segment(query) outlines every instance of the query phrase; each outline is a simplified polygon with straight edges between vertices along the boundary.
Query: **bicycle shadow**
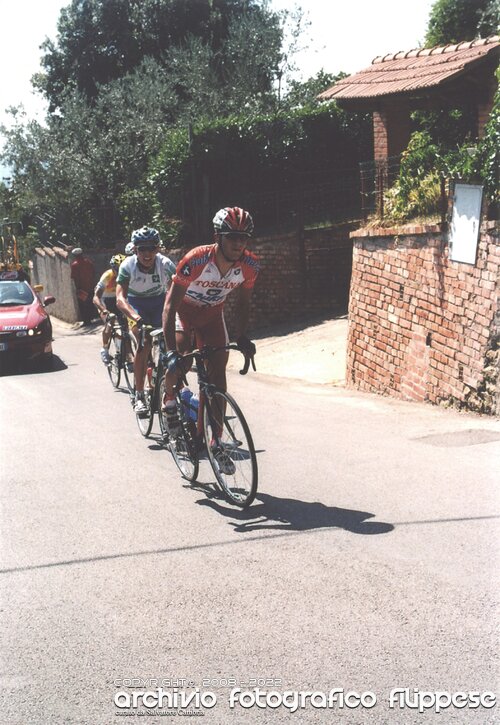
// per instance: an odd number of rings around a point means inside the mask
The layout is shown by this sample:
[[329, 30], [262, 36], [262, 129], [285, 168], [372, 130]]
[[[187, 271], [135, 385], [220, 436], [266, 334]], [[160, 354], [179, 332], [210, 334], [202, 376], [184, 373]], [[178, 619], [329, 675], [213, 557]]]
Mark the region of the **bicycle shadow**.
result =
[[340, 528], [355, 534], [374, 535], [389, 533], [395, 529], [394, 524], [368, 520], [375, 517], [374, 513], [327, 506], [320, 502], [308, 502], [295, 499], [278, 498], [264, 493], [258, 493], [255, 500], [260, 502], [251, 506], [247, 509], [238, 510], [218, 503], [219, 496], [205, 491], [208, 497], [197, 501], [198, 505], [207, 506], [223, 515], [234, 520], [230, 522], [236, 532], [245, 533], [264, 530], [287, 531], [306, 531], [327, 528]]

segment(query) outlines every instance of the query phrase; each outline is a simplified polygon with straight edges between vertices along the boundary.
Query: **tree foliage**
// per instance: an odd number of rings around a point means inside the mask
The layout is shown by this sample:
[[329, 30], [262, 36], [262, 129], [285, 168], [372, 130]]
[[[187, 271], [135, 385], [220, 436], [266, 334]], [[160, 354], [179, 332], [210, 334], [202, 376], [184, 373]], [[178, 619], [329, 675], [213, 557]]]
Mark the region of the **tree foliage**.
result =
[[[72, 0], [71, 4], [60, 12], [57, 42], [47, 39], [42, 46], [43, 53], [41, 64], [44, 71], [34, 78], [35, 85], [48, 99], [51, 111], [60, 109], [68, 88], [78, 91], [87, 101], [92, 102], [97, 98], [101, 86], [129, 74], [146, 58], [152, 58], [169, 70], [168, 53], [174, 48], [189, 48], [192, 38], [199, 40], [199, 46], [208, 49], [207, 59], [213, 82], [221, 88], [234, 73], [233, 66], [238, 65], [240, 78], [250, 80], [249, 94], [255, 90], [252, 84], [257, 79], [258, 92], [269, 92], [272, 87], [273, 76], [282, 60], [281, 50], [282, 32], [279, 15], [257, 0], [135, 0]], [[241, 69], [246, 67], [249, 73], [245, 76]], [[183, 88], [180, 84], [178, 91], [182, 95]]]
[[[122, 214], [124, 223], [132, 222], [131, 215], [145, 219], [151, 207], [151, 194], [143, 183], [151, 155], [155, 154], [167, 129], [214, 117], [272, 111], [277, 101], [273, 86], [281, 59], [282, 18], [254, 0], [227, 0], [176, 2], [172, 0], [157, 0], [138, 3], [133, 0], [75, 0], [61, 15], [58, 44], [46, 44], [45, 66], [50, 72], [36, 81], [45, 90], [52, 106], [45, 124], [27, 123], [20, 113], [12, 129], [3, 130], [7, 140], [4, 158], [13, 170], [17, 202], [31, 215], [51, 210], [68, 233], [78, 230], [88, 238], [103, 236], [102, 217], [96, 210], [113, 207]], [[186, 12], [190, 6], [198, 11], [193, 16]]]
[[281, 109], [291, 109], [309, 106], [313, 107], [317, 106], [317, 95], [348, 75], [347, 73], [341, 72], [335, 75], [325, 72], [323, 69], [314, 76], [305, 81], [301, 81], [291, 80], [286, 94], [280, 105]]
[[479, 37], [486, 37], [497, 32], [499, 17], [499, 0], [436, 0], [432, 8], [428, 23], [427, 31], [425, 39], [426, 46], [437, 46], [469, 40]]

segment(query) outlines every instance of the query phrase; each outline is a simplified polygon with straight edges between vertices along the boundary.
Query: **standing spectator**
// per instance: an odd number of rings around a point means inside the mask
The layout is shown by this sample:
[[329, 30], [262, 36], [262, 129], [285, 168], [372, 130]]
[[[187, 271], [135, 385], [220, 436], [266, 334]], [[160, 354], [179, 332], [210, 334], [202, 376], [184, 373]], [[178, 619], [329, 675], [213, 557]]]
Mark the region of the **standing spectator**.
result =
[[90, 258], [84, 255], [83, 250], [79, 247], [72, 249], [74, 260], [71, 264], [71, 277], [74, 281], [79, 307], [80, 317], [84, 324], [89, 324], [94, 316], [95, 311], [92, 299], [95, 283], [95, 269], [94, 264]]

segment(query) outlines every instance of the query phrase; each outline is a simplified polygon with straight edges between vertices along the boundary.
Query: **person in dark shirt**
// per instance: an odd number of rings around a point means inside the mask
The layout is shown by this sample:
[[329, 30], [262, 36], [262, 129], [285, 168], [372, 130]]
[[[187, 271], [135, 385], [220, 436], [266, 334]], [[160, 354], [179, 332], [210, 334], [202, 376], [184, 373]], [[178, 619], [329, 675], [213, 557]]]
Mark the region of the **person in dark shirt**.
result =
[[89, 324], [94, 316], [95, 311], [92, 300], [95, 283], [95, 269], [94, 264], [90, 258], [85, 255], [80, 247], [77, 247], [72, 250], [74, 260], [71, 264], [71, 277], [74, 281], [81, 319], [84, 324]]

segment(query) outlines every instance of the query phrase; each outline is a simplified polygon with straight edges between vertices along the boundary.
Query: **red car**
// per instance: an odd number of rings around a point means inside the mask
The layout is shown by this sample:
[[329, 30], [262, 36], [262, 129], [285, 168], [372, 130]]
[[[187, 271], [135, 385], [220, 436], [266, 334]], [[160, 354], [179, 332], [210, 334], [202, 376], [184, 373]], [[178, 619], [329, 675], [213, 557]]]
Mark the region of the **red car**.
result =
[[26, 275], [21, 271], [0, 271], [0, 368], [3, 368], [6, 362], [19, 362], [39, 359], [46, 367], [52, 363], [52, 323], [44, 307], [56, 301], [53, 296], [47, 296], [42, 300], [26, 279]]

